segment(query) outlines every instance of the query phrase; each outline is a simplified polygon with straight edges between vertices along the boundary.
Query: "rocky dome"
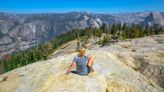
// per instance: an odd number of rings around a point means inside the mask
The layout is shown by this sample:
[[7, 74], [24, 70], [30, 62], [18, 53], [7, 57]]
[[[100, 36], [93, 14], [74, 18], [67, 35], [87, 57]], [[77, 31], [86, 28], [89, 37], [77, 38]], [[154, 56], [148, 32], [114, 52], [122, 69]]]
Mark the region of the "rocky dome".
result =
[[[65, 73], [73, 58], [77, 53], [58, 54], [57, 56], [53, 56], [49, 59], [45, 61], [41, 61], [19, 68], [11, 71], [4, 74], [0, 75], [0, 92], [164, 92], [163, 88], [164, 88], [164, 48], [164, 35], [156, 35], [152, 36], [130, 40], [123, 42], [119, 42], [113, 45], [109, 45], [102, 47], [96, 45], [92, 48], [88, 48], [90, 49], [86, 52], [93, 54], [95, 58], [95, 62], [93, 66], [95, 71], [87, 76], [82, 76], [75, 74], [71, 74], [67, 75], [63, 74]], [[65, 47], [63, 50], [67, 51]]]

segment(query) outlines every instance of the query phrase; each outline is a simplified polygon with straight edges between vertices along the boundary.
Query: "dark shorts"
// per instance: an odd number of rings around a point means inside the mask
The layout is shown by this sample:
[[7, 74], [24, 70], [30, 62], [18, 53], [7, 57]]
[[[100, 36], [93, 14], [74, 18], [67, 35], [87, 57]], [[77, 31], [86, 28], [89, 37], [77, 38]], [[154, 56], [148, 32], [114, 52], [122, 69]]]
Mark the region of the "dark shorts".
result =
[[78, 74], [77, 71], [71, 71], [71, 73]]
[[[95, 72], [94, 71], [94, 70], [91, 66], [90, 72], [87, 73]], [[78, 74], [77, 71], [71, 71], [71, 73]], [[80, 73], [80, 75], [81, 75], [81, 74]]]

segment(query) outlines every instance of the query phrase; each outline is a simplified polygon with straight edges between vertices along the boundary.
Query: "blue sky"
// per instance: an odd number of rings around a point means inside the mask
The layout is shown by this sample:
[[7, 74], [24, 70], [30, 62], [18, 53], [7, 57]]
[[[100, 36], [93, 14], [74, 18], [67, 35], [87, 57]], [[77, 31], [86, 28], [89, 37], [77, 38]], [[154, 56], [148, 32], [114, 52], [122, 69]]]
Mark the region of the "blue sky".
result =
[[132, 12], [145, 11], [149, 10], [150, 11], [164, 11], [164, 0], [1, 0], [0, 3], [0, 12], [4, 12], [19, 13], [39, 13], [52, 12], [56, 12], [58, 13], [62, 12], [81, 11], [91, 12], [102, 13], [113, 13], [128, 12]]

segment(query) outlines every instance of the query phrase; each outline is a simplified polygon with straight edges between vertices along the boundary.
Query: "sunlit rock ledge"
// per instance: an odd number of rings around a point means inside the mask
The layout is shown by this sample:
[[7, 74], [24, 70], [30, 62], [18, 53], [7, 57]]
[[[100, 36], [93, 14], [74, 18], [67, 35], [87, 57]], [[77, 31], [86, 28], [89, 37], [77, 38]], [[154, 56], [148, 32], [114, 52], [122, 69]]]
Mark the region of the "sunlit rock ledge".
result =
[[77, 53], [73, 53], [62, 55], [58, 55], [57, 57], [53, 57], [45, 61], [41, 61], [13, 70], [2, 75], [0, 75], [0, 92], [163, 92], [164, 78], [164, 35], [155, 35], [157, 36], [152, 36], [130, 40], [129, 41], [119, 42], [113, 45], [109, 45], [102, 47], [96, 46], [86, 52], [92, 54], [93, 54], [95, 58], [95, 62], [93, 66], [95, 71], [87, 76], [82, 76], [75, 74], [71, 74], [67, 75], [63, 74], [65, 73], [73, 58]]

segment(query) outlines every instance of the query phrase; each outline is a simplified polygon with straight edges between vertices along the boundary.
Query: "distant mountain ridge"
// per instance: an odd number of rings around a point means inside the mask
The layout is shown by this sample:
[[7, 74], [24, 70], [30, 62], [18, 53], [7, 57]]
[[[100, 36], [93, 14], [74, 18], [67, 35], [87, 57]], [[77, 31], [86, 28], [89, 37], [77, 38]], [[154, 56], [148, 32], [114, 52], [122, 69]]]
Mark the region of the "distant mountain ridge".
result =
[[0, 57], [6, 54], [9, 54], [13, 52], [18, 51], [24, 50], [31, 47], [37, 46], [39, 43], [51, 40], [53, 38], [58, 35], [62, 34], [70, 30], [75, 29], [82, 29], [87, 27], [91, 27], [98, 28], [104, 23], [108, 24], [108, 25], [116, 23], [125, 23], [131, 25], [129, 24], [149, 25], [157, 24], [161, 26], [162, 27], [164, 27], [164, 13], [162, 12], [142, 12], [132, 13], [112, 14], [101, 14], [82, 12], [71, 12], [69, 13], [53, 13], [33, 14], [18, 14], [0, 13]]

